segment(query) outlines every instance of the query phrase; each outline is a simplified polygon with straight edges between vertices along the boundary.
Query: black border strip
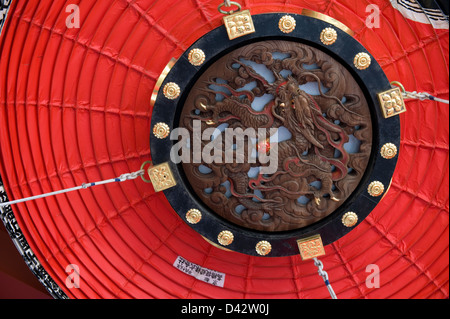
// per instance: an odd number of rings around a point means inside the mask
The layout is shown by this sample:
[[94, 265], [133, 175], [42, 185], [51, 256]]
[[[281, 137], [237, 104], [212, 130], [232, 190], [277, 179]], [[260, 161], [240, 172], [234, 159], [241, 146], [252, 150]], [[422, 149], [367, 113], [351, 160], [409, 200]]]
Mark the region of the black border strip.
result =
[[[11, 206], [6, 206], [4, 207], [0, 207], [0, 218], [4, 224], [7, 231], [18, 251], [31, 271], [54, 299], [70, 299], [51, 277], [38, 260], [38, 259], [32, 250], [19, 226], [12, 210]], [[5, 23], [13, 0], [0, 0], [0, 37]], [[0, 202], [7, 202], [9, 201], [2, 179], [0, 174]]]
[[2, 31], [5, 22], [11, 5], [13, 0], [0, 0], [0, 36]]
[[[3, 222], [7, 231], [18, 251], [31, 271], [37, 278], [54, 299], [69, 299], [62, 289], [56, 283], [47, 272], [38, 260], [27, 241], [15, 217], [11, 207], [11, 206], [0, 207], [0, 218]], [[9, 202], [1, 176], [0, 177], [0, 202]]]

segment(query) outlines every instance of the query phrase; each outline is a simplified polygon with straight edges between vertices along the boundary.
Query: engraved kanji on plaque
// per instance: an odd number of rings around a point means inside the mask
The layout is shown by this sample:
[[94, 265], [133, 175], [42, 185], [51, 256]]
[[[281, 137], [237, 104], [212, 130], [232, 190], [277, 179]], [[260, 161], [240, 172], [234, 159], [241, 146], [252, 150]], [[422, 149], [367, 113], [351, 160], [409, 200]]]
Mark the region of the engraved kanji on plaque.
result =
[[256, 32], [251, 15], [249, 10], [244, 10], [224, 17], [224, 23], [230, 40]]
[[170, 188], [176, 185], [176, 182], [174, 178], [171, 170], [167, 162], [159, 165], [153, 166], [148, 169], [148, 174], [156, 192], [159, 192]]
[[400, 88], [395, 88], [378, 94], [379, 101], [384, 118], [388, 118], [406, 112], [406, 107], [402, 95]]
[[324, 255], [325, 255], [325, 253], [322, 241], [320, 235], [315, 235], [315, 236], [304, 239], [299, 240], [297, 241], [300, 252], [300, 254], [302, 258], [302, 260], [306, 260], [318, 257]]

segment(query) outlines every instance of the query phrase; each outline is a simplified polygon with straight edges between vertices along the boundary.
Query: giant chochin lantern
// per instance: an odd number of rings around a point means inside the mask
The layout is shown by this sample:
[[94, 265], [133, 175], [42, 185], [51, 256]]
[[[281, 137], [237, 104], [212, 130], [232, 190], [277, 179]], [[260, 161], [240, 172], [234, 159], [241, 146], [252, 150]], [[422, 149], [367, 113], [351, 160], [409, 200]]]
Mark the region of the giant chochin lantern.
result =
[[2, 220], [31, 270], [54, 297], [59, 298], [374, 298], [448, 298], [448, 104], [448, 6], [438, 1], [270, 1], [266, 3], [255, 1], [80, 1], [73, 3], [13, 0], [2, 6], [4, 23], [0, 40], [0, 170], [2, 182]]

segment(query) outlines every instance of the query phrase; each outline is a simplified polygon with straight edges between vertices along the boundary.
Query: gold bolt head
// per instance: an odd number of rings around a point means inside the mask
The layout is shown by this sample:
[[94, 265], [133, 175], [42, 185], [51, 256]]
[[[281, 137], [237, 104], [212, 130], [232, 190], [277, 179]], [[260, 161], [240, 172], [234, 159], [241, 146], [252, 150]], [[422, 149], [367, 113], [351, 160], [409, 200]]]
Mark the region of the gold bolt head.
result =
[[347, 227], [351, 227], [355, 226], [358, 221], [358, 217], [356, 213], [352, 212], [347, 212], [342, 218], [342, 223]]
[[383, 194], [384, 190], [384, 186], [381, 182], [377, 181], [375, 181], [371, 183], [368, 188], [368, 192], [371, 196], [376, 197], [377, 197]]
[[234, 238], [234, 234], [229, 231], [222, 231], [218, 236], [218, 241], [221, 245], [226, 246], [230, 245], [233, 242]]
[[180, 88], [177, 84], [173, 82], [169, 82], [164, 86], [163, 93], [166, 98], [172, 100], [178, 98], [181, 92]]
[[186, 220], [191, 224], [196, 224], [200, 222], [202, 218], [202, 213], [197, 209], [190, 209], [186, 214]]
[[355, 67], [359, 70], [364, 70], [368, 68], [370, 66], [371, 62], [371, 58], [368, 53], [362, 52], [356, 55], [354, 59], [354, 63]]
[[279, 21], [279, 29], [284, 33], [290, 33], [295, 30], [296, 26], [296, 19], [289, 15], [284, 15]]
[[266, 241], [260, 241], [256, 246], [256, 250], [259, 255], [264, 256], [268, 255], [271, 252], [272, 248], [270, 243]]
[[397, 146], [391, 143], [387, 143], [382, 147], [381, 152], [381, 156], [386, 159], [391, 159], [395, 158], [398, 152]]
[[321, 33], [320, 38], [322, 43], [326, 45], [331, 45], [336, 42], [338, 35], [336, 30], [332, 28], [325, 28]]
[[191, 64], [195, 66], [199, 66], [203, 64], [206, 58], [204, 51], [200, 50], [202, 49], [194, 48], [196, 49], [193, 49], [189, 52], [188, 59]]
[[165, 123], [158, 123], [154, 126], [153, 131], [154, 136], [158, 138], [159, 139], [164, 139], [168, 137], [170, 133], [170, 127]]

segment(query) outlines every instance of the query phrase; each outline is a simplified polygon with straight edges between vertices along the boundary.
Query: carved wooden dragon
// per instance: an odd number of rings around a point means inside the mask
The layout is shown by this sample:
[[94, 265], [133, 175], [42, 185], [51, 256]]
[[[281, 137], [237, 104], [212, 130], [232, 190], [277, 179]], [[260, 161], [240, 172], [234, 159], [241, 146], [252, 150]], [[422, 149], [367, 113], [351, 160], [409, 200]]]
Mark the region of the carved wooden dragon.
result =
[[[281, 231], [304, 227], [328, 215], [344, 202], [356, 187], [368, 163], [372, 139], [370, 113], [363, 94], [356, 82], [342, 66], [322, 52], [298, 43], [283, 41], [268, 41], [247, 46], [229, 54], [216, 63], [217, 67], [211, 67], [203, 74], [187, 99], [179, 125], [192, 129], [192, 120], [202, 120], [202, 129], [226, 123], [232, 128], [288, 128], [292, 138], [278, 144], [278, 172], [268, 176], [260, 174], [255, 178], [248, 177], [250, 168], [261, 166], [258, 162], [254, 164], [219, 163], [206, 165], [213, 171], [207, 174], [200, 173], [198, 164], [182, 164], [192, 186], [201, 199], [223, 217], [243, 226], [264, 231]], [[275, 80], [271, 82], [254, 70], [246, 61], [262, 64], [273, 73]], [[251, 108], [256, 98], [265, 94], [273, 95], [273, 99], [259, 112]], [[301, 89], [302, 84], [315, 81], [319, 86], [320, 94], [313, 96]], [[361, 142], [360, 150], [350, 154], [345, 147], [352, 135]], [[284, 59], [273, 59], [273, 51], [289, 55]], [[303, 196], [311, 201], [306, 204], [299, 204], [298, 199]], [[230, 184], [230, 197], [225, 195], [227, 191], [224, 184], [227, 180]], [[257, 83], [252, 90], [243, 89], [248, 83]], [[235, 212], [238, 206], [245, 207], [241, 213]], [[321, 187], [310, 185], [316, 181], [320, 181]], [[282, 77], [283, 70], [288, 70], [290, 74]], [[329, 90], [322, 93], [321, 84]], [[305, 69], [304, 64], [317, 67]], [[204, 189], [213, 189], [205, 194]]]

